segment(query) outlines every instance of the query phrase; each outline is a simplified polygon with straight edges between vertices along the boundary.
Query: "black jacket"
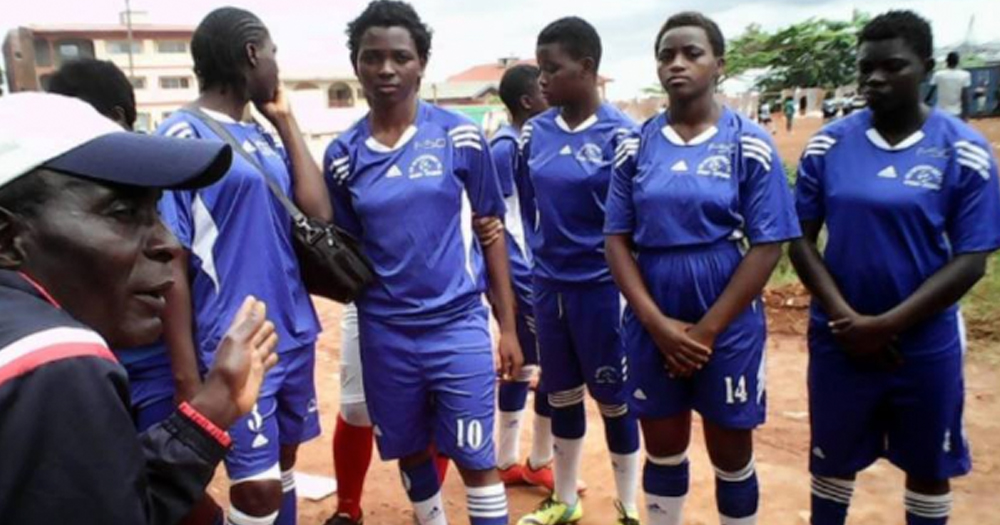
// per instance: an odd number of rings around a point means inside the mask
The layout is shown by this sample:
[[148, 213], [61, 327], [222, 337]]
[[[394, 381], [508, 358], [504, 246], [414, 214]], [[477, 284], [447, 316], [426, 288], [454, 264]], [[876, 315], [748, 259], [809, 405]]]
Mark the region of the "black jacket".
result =
[[227, 450], [224, 437], [215, 437], [192, 418], [178, 411], [162, 423], [137, 436], [129, 411], [129, 394], [126, 374], [100, 336], [69, 316], [42, 288], [16, 272], [0, 270], [0, 525], [173, 524], [183, 518], [201, 496]]

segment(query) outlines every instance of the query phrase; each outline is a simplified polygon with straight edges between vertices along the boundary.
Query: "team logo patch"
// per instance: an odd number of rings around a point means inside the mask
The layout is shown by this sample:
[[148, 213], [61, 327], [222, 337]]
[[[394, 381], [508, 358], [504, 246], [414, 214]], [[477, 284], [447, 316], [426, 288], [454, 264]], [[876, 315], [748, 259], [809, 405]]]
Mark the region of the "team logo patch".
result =
[[732, 174], [731, 161], [729, 157], [720, 155], [713, 155], [702, 161], [697, 168], [696, 173], [702, 176], [714, 177], [724, 179], [730, 179]]
[[576, 159], [582, 163], [599, 164], [603, 161], [603, 153], [601, 149], [598, 145], [591, 143], [585, 143], [576, 154]]
[[435, 177], [443, 175], [443, 166], [441, 162], [435, 155], [428, 154], [418, 156], [412, 163], [409, 168], [409, 179], [415, 179], [425, 177]]
[[918, 165], [907, 172], [904, 178], [904, 185], [937, 191], [941, 189], [943, 181], [943, 175], [941, 171], [934, 166], [926, 165]]
[[617, 384], [621, 382], [622, 378], [622, 374], [616, 367], [610, 366], [604, 366], [597, 369], [594, 374], [596, 383], [599, 384]]
[[248, 429], [256, 434], [251, 446], [252, 450], [266, 446], [269, 442], [267, 438], [263, 433], [264, 429], [263, 418], [260, 413], [257, 405], [255, 404], [252, 409], [251, 416], [247, 421]]

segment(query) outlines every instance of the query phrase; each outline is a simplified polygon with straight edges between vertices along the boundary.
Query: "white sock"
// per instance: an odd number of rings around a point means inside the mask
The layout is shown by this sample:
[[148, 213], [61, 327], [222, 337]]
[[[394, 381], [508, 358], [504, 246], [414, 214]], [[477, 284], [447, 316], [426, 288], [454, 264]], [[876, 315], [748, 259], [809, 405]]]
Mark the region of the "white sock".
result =
[[683, 509], [686, 496], [674, 497], [654, 495], [647, 493], [645, 495], [646, 500], [648, 525], [681, 525], [682, 521]]
[[551, 426], [551, 418], [540, 415], [536, 413], [534, 417], [533, 425], [532, 448], [529, 457], [529, 466], [536, 469], [545, 466], [553, 460], [553, 438]]
[[554, 437], [554, 465], [555, 495], [559, 501], [573, 506], [578, 501], [577, 482], [582, 455], [584, 439], [569, 439]]
[[757, 515], [756, 515], [739, 518], [734, 518], [722, 515], [720, 515], [720, 525], [757, 525]]
[[523, 409], [515, 412], [499, 411], [497, 421], [499, 428], [499, 434], [497, 452], [497, 464], [500, 469], [505, 469], [519, 462], [519, 441], [521, 424], [523, 417], [525, 411]]
[[421, 502], [413, 502], [413, 506], [417, 520], [420, 525], [447, 525], [447, 521], [440, 490], [431, 497]]
[[619, 500], [625, 509], [631, 512], [637, 511], [638, 476], [640, 459], [638, 451], [628, 454], [617, 454], [611, 453], [612, 464], [614, 473], [616, 487]]
[[231, 507], [228, 513], [227, 523], [231, 525], [273, 525], [277, 519], [279, 512], [275, 512], [269, 515], [260, 517], [249, 516], [238, 509], [234, 507]]

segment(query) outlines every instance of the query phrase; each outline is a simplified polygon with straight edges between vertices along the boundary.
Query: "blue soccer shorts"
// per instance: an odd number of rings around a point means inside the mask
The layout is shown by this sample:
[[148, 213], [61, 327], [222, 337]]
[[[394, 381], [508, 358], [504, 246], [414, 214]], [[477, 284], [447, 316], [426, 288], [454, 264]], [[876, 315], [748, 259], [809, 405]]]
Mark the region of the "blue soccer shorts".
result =
[[382, 320], [359, 313], [359, 336], [365, 393], [380, 455], [385, 460], [400, 459], [426, 451], [432, 443], [461, 468], [472, 470], [490, 470], [496, 466], [493, 437], [496, 375], [487, 307], [475, 305], [466, 312], [446, 319], [425, 319], [415, 323], [404, 323]]

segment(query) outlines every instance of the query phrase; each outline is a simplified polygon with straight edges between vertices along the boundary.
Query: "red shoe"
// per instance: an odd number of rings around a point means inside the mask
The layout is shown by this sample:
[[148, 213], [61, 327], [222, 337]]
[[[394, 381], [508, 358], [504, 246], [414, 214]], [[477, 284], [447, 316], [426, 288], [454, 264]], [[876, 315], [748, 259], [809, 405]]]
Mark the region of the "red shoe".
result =
[[526, 483], [525, 475], [526, 467], [523, 465], [516, 463], [504, 469], [498, 469], [500, 477], [504, 485], [507, 486], [522, 485]]
[[[530, 485], [542, 487], [551, 492], [554, 491], [554, 476], [551, 463], [545, 465], [536, 469], [532, 468], [530, 461], [525, 464], [523, 469], [524, 477], [524, 482]], [[581, 495], [587, 491], [587, 485], [581, 480], [577, 480], [577, 492]]]

